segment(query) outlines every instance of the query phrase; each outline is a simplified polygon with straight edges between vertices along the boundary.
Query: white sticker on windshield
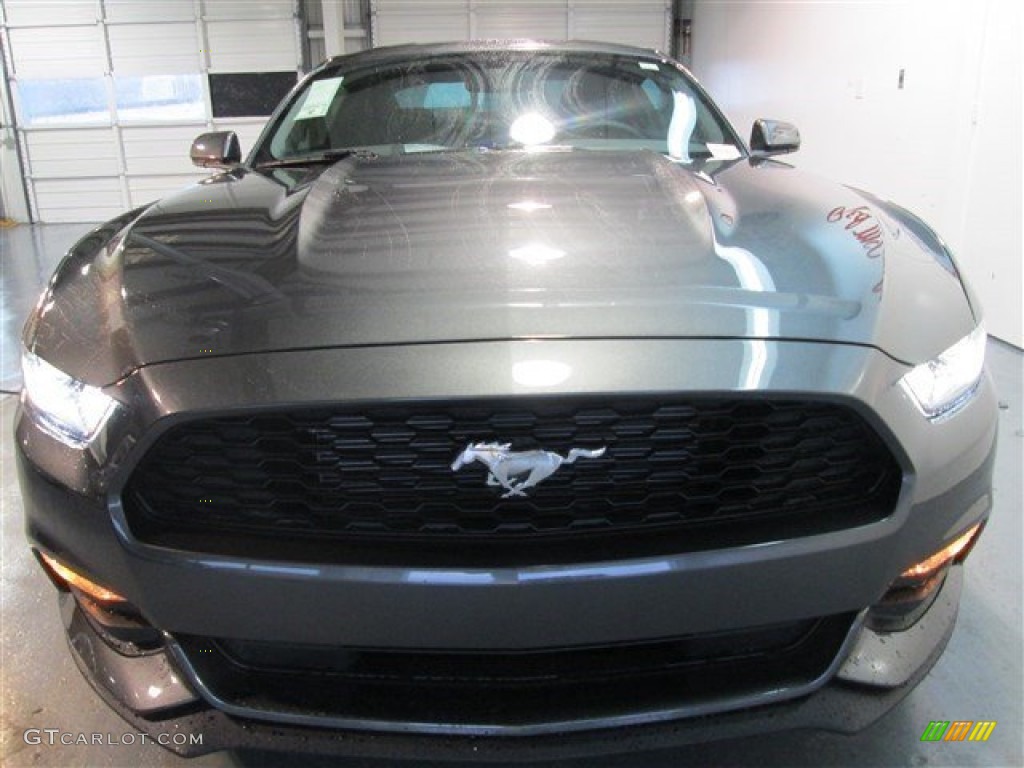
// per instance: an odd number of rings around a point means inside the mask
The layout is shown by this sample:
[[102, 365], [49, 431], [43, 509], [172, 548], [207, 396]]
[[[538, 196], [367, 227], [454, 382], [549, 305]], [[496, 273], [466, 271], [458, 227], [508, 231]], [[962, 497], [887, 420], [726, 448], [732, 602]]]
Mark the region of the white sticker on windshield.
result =
[[295, 120], [302, 120], [320, 117], [326, 115], [344, 78], [336, 77], [314, 82], [306, 94], [305, 99], [299, 111], [296, 115]]
[[736, 146], [731, 144], [725, 144], [707, 143], [707, 148], [710, 152], [713, 158], [719, 160], [728, 160], [740, 157], [740, 152]]
[[659, 71], [658, 65], [654, 63], [643, 61], [639, 61], [638, 66], [642, 69], [650, 71]]

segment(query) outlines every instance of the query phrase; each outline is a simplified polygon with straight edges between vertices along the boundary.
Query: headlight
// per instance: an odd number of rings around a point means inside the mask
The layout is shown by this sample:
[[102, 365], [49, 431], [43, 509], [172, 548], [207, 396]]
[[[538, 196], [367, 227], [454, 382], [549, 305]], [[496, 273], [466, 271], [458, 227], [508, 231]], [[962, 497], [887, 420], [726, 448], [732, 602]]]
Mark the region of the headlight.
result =
[[975, 330], [934, 359], [917, 366], [902, 378], [901, 382], [925, 415], [932, 420], [951, 415], [968, 401], [975, 390], [983, 369], [987, 336], [983, 326], [979, 325]]
[[24, 351], [22, 355], [22, 365], [24, 384], [23, 397], [37, 423], [49, 434], [68, 445], [78, 448], [83, 447], [91, 441], [112, 413], [117, 403], [98, 388], [73, 379], [31, 352]]

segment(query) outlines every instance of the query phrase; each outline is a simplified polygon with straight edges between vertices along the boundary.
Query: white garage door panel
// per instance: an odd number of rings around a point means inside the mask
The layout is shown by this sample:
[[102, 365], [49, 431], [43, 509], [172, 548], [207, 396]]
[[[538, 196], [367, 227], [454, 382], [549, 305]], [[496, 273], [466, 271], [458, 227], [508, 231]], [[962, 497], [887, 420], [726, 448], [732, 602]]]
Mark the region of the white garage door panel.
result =
[[105, 176], [119, 174], [118, 151], [115, 134], [111, 129], [95, 130], [41, 131], [26, 134], [29, 164], [32, 176], [36, 179]]
[[502, 38], [564, 39], [567, 31], [566, 14], [563, 9], [539, 8], [524, 14], [523, 9], [515, 8], [504, 10], [486, 10], [481, 9], [476, 12], [476, 26], [475, 37], [479, 39]]
[[573, 4], [573, 0], [519, 0], [512, 2], [505, 0], [473, 0], [472, 7], [476, 12], [490, 13], [497, 12], [517, 15], [527, 18], [535, 12], [558, 11], [564, 13], [569, 6]]
[[[105, 220], [134, 205], [144, 204], [209, 174], [191, 164], [188, 150], [194, 137], [208, 130], [235, 130], [245, 152], [249, 151], [264, 127], [266, 117], [214, 119], [207, 81], [208, 74], [294, 72], [302, 65], [296, 13], [299, 0], [0, 0], [0, 40], [9, 41], [10, 83], [19, 120], [16, 137], [24, 149], [27, 192], [32, 213], [39, 221], [72, 222]], [[463, 9], [469, 0], [449, 0]], [[352, 5], [360, 0], [337, 0]]]
[[155, 201], [209, 176], [209, 174], [198, 173], [189, 175], [173, 176], [141, 177], [129, 178], [129, 188], [133, 206], [144, 205]]
[[37, 205], [41, 219], [48, 222], [64, 222], [103, 221], [112, 218], [125, 210], [120, 183], [118, 179], [90, 179], [86, 180], [42, 180], [35, 183]]
[[293, 6], [291, 0], [204, 0], [204, 17], [211, 20], [220, 19], [241, 19], [250, 20], [284, 18], [291, 19], [293, 15]]
[[466, 39], [470, 37], [470, 30], [467, 0], [376, 0], [372, 21], [374, 46], [382, 46], [412, 42], [437, 42]]
[[425, 17], [418, 19], [414, 29], [410, 29], [410, 25], [407, 20], [397, 17], [378, 15], [373, 33], [375, 46], [384, 46], [411, 42], [424, 43], [469, 39], [469, 21], [466, 12], [443, 13], [437, 12]]
[[147, 74], [177, 74], [197, 71], [200, 65], [198, 38], [195, 23], [168, 23], [164, 24], [147, 24], [113, 25], [108, 28], [113, 70], [120, 75]]
[[671, 2], [666, 0], [523, 0], [516, 2], [506, 0], [373, 0], [374, 44], [385, 45], [412, 42], [498, 38], [589, 39], [660, 48], [667, 46]]
[[129, 175], [185, 174], [202, 173], [192, 165], [189, 156], [189, 151], [193, 138], [208, 129], [202, 124], [176, 127], [126, 128], [122, 131], [126, 170]]
[[233, 131], [237, 134], [240, 144], [243, 157], [247, 156], [249, 152], [252, 148], [266, 123], [264, 119], [246, 121], [242, 120], [217, 121], [213, 130], [222, 131]]
[[195, 3], [191, 0], [165, 0], [142, 2], [138, 0], [104, 0], [105, 19], [111, 23], [144, 22], [150, 23], [161, 22], [186, 21], [193, 20], [195, 16]]
[[288, 19], [239, 23], [232, 21], [210, 21], [207, 26], [207, 33], [211, 71], [216, 73], [282, 71], [295, 69], [298, 58], [293, 20]]
[[9, 35], [16, 76], [23, 78], [64, 78], [99, 76], [105, 71], [105, 53], [100, 29], [96, 24], [86, 27], [64, 27], [41, 29], [11, 29]]
[[61, 2], [54, 0], [3, 0], [8, 24], [12, 26], [33, 25], [52, 27], [59, 25], [94, 24], [97, 19], [98, 4], [91, 2], [84, 2], [80, 0], [65, 0]]
[[457, 13], [467, 13], [469, 6], [469, 0], [378, 0], [370, 3], [376, 13], [381, 13], [391, 16], [405, 16], [419, 21], [424, 17], [428, 17], [438, 13], [446, 14]]
[[664, 7], [651, 9], [635, 8], [624, 12], [620, 10], [612, 11], [606, 7], [575, 11], [573, 19], [573, 35], [574, 39], [608, 41], [647, 48], [665, 49], [667, 42], [667, 21]]

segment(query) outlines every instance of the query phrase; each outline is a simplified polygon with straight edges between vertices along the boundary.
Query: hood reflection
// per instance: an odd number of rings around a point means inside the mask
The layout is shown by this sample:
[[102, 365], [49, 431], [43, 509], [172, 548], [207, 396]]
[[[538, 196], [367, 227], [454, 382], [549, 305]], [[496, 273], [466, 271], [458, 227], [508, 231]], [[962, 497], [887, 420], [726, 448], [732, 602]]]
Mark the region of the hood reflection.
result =
[[512, 365], [512, 377], [516, 384], [526, 387], [535, 388], [556, 386], [563, 383], [569, 379], [572, 373], [572, 368], [565, 363], [553, 360], [538, 360], [520, 361]]
[[511, 258], [528, 264], [532, 266], [540, 266], [565, 256], [565, 251], [555, 248], [550, 247], [541, 243], [535, 243], [510, 250], [509, 255]]

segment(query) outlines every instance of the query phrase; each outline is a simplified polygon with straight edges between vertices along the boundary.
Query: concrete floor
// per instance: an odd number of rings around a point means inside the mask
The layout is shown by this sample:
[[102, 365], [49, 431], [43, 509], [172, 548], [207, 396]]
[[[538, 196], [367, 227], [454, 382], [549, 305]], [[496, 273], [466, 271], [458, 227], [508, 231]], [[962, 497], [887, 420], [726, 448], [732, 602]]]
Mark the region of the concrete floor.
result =
[[[989, 527], [970, 559], [958, 627], [942, 660], [915, 692], [886, 719], [854, 737], [806, 732], [724, 742], [674, 751], [558, 764], [583, 768], [715, 766], [1024, 766], [1022, 739], [1024, 680], [1022, 673], [1022, 465], [1024, 397], [1022, 378], [1024, 354], [995, 340], [989, 345], [989, 366], [997, 385], [1002, 407], [1000, 445], [996, 464], [995, 505]], [[290, 755], [259, 753], [218, 753], [187, 762], [154, 745], [114, 746], [31, 746], [22, 737], [27, 728], [56, 728], [64, 732], [114, 734], [115, 740], [132, 730], [101, 703], [81, 677], [66, 648], [53, 589], [28, 552], [22, 532], [22, 507], [12, 464], [11, 426], [17, 398], [0, 394], [0, 498], [2, 502], [2, 604], [0, 718], [0, 763], [6, 766], [325, 766], [339, 763]], [[0, 344], [2, 348], [0, 387], [8, 394], [19, 387], [18, 345], [21, 323], [61, 253], [89, 226], [51, 225], [0, 230]], [[994, 720], [998, 723], [988, 743], [922, 743], [919, 738], [930, 720]], [[383, 766], [377, 761], [351, 761], [352, 766]]]

